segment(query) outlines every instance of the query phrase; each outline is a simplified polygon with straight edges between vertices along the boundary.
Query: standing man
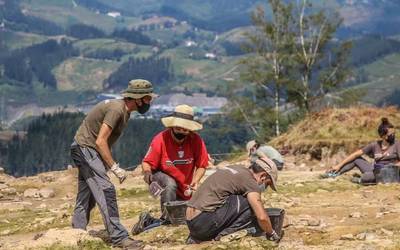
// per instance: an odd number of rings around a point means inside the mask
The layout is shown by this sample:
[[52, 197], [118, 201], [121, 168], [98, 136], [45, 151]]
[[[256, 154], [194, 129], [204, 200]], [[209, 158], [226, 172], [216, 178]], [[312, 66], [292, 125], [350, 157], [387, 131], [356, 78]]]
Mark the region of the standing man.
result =
[[132, 234], [136, 235], [144, 231], [146, 227], [156, 223], [161, 224], [165, 224], [169, 223], [164, 206], [165, 202], [180, 200], [189, 200], [191, 197], [191, 191], [197, 190], [199, 183], [205, 172], [208, 165], [209, 158], [205, 144], [201, 137], [195, 131], [202, 129], [202, 125], [194, 120], [194, 112], [193, 108], [187, 105], [178, 105], [172, 115], [162, 118], [161, 120], [166, 129], [155, 136], [153, 139], [146, 155], [142, 162], [142, 168], [144, 175], [144, 179], [147, 184], [154, 182], [158, 183], [164, 190], [161, 195], [161, 210], [162, 214], [161, 219], [155, 219], [147, 212], [142, 213], [137, 224], [135, 224], [132, 230]]
[[[187, 223], [190, 233], [187, 243], [200, 243], [201, 241], [218, 240], [223, 236], [233, 233], [242, 229], [253, 227], [260, 228], [268, 239], [274, 241], [279, 241], [280, 237], [273, 229], [269, 218], [261, 201], [261, 193], [269, 185], [275, 192], [278, 172], [274, 162], [267, 158], [259, 158], [251, 163], [249, 168], [240, 165], [236, 165], [218, 168], [216, 172], [207, 178], [188, 203], [186, 214]], [[258, 223], [258, 227], [254, 222], [254, 214]]]
[[246, 147], [250, 160], [259, 158], [260, 157], [266, 157], [272, 160], [275, 164], [278, 170], [282, 170], [284, 165], [284, 159], [280, 152], [273, 147], [265, 144], [261, 144], [255, 140], [250, 140], [246, 145]]
[[153, 88], [151, 83], [145, 80], [139, 79], [130, 81], [126, 90], [122, 92], [123, 100], [106, 100], [95, 105], [91, 111], [86, 116], [75, 135], [73, 144], [71, 146], [71, 155], [73, 160], [79, 171], [78, 187], [78, 191], [74, 213], [72, 220], [72, 227], [85, 230], [90, 218], [90, 212], [97, 203], [106, 228], [114, 246], [130, 249], [139, 249], [142, 243], [128, 237], [128, 232], [120, 222], [115, 188], [107, 174], [108, 169], [118, 178], [121, 184], [127, 176], [126, 172], [119, 165], [112, 157], [111, 148], [112, 146], [120, 136], [127, 124], [132, 111], [136, 111], [143, 114], [149, 109], [151, 100], [156, 96], [153, 92]]

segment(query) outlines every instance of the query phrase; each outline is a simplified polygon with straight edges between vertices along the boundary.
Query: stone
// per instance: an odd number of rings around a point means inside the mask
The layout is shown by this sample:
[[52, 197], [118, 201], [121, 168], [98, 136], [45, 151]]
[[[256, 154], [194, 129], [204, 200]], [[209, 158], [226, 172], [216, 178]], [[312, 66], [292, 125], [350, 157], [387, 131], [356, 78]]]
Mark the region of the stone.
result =
[[44, 225], [42, 226], [53, 224], [55, 220], [55, 218], [53, 217], [49, 217], [51, 218], [46, 218], [40, 221], [40, 225]]
[[365, 233], [361, 233], [356, 236], [357, 241], [358, 240], [362, 240], [362, 241], [366, 239], [367, 233], [363, 232]]
[[46, 207], [48, 206], [44, 203], [43, 203], [39, 205], [39, 208], [42, 209], [48, 208]]
[[2, 231], [1, 230], [0, 235], [5, 236], [11, 233], [11, 230], [7, 230], [9, 229]]
[[384, 228], [381, 228], [382, 233], [383, 233], [388, 236], [390, 236], [390, 237], [394, 235], [395, 234], [391, 231]]
[[361, 213], [359, 212], [354, 212], [350, 214], [349, 217], [352, 218], [361, 218]]
[[380, 218], [383, 217], [383, 213], [378, 212], [376, 215], [376, 218]]
[[343, 235], [339, 238], [342, 240], [355, 240], [354, 236], [352, 235], [354, 234], [347, 234]]
[[220, 244], [216, 246], [218, 250], [219, 249], [225, 249], [229, 248], [225, 245]]
[[4, 196], [0, 191], [0, 199], [4, 197]]
[[5, 172], [4, 168], [2, 167], [0, 167], [0, 174], [4, 174]]
[[375, 234], [371, 233], [367, 233], [366, 236], [366, 240], [369, 241], [373, 241], [377, 238]]
[[300, 187], [304, 187], [304, 185], [300, 183], [298, 183], [294, 186], [298, 188]]
[[40, 179], [43, 183], [47, 183], [54, 182], [56, 180], [55, 176], [47, 175], [42, 175], [39, 177]]
[[49, 188], [43, 188], [39, 190], [39, 193], [41, 197], [46, 198], [50, 198], [55, 197], [55, 191], [53, 189]]
[[11, 187], [7, 188], [6, 188], [2, 190], [2, 193], [5, 195], [16, 195], [17, 193], [16, 189]]
[[309, 218], [307, 221], [307, 226], [314, 226], [312, 227], [316, 226], [319, 226], [321, 223], [320, 219], [313, 218]]
[[30, 189], [26, 189], [24, 192], [24, 197], [27, 198], [40, 198], [40, 194], [38, 189], [34, 188], [28, 188]]
[[8, 185], [6, 184], [0, 183], [0, 190], [2, 190], [8, 188]]
[[324, 189], [317, 189], [317, 191], [315, 192], [320, 193], [328, 193], [330, 192]]
[[241, 230], [225, 236], [221, 237], [220, 241], [223, 242], [229, 242], [240, 239], [246, 236], [247, 234], [247, 230], [243, 229], [245, 230]]

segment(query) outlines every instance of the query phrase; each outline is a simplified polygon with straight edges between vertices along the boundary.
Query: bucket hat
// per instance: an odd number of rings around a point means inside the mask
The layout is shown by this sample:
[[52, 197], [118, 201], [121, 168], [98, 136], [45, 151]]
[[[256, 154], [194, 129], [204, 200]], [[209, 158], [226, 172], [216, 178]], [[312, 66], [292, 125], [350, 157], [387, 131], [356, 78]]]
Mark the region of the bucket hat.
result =
[[173, 127], [179, 127], [184, 128], [190, 131], [194, 131], [201, 130], [202, 128], [202, 124], [194, 120], [194, 110], [191, 106], [185, 105], [180, 105], [176, 106], [173, 113], [169, 116], [162, 118], [161, 120], [164, 126], [168, 128]]
[[155, 98], [159, 96], [153, 93], [153, 87], [151, 83], [149, 81], [141, 79], [137, 79], [129, 81], [128, 86], [121, 94], [124, 97], [132, 98], [134, 99], [138, 99], [142, 98], [146, 96], [150, 96], [153, 98]]

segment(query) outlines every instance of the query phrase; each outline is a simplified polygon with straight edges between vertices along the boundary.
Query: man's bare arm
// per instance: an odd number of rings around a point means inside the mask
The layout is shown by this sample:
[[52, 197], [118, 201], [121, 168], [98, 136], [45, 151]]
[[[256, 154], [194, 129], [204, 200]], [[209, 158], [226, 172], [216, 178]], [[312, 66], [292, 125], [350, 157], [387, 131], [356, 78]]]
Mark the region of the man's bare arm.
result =
[[273, 230], [269, 217], [266, 212], [261, 201], [261, 197], [260, 193], [256, 192], [251, 192], [247, 194], [247, 198], [249, 203], [255, 214], [259, 225], [260, 225], [261, 229], [269, 235], [273, 233]]
[[97, 150], [108, 167], [111, 168], [115, 162], [112, 156], [111, 151], [108, 144], [108, 139], [111, 134], [112, 130], [112, 128], [106, 124], [104, 123], [103, 123], [100, 129], [98, 136], [96, 140], [96, 150]]
[[198, 185], [203, 177], [206, 171], [206, 168], [197, 168], [195, 172], [191, 183], [191, 187], [193, 190], [197, 190]]

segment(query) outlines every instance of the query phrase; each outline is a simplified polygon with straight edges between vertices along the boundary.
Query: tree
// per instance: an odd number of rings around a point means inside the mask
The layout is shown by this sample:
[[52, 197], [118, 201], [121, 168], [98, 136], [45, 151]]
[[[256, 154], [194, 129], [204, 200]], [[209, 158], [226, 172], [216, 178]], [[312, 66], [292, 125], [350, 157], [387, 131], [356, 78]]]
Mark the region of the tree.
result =
[[301, 107], [310, 113], [312, 101], [322, 97], [333, 88], [336, 87], [344, 81], [350, 72], [346, 62], [351, 48], [351, 42], [333, 42], [334, 34], [343, 21], [337, 18], [337, 13], [328, 13], [324, 9], [314, 12], [311, 11], [312, 4], [307, 0], [302, 0], [298, 7], [298, 11], [296, 12], [297, 40], [295, 48], [296, 50], [294, 58], [296, 64], [298, 77], [293, 83], [289, 91]]
[[241, 61], [247, 68], [246, 72], [242, 75], [245, 79], [255, 83], [265, 90], [268, 97], [274, 97], [275, 117], [275, 134], [280, 135], [280, 100], [284, 85], [289, 82], [288, 74], [295, 40], [293, 29], [294, 20], [292, 14], [293, 4], [284, 4], [282, 0], [268, 0], [272, 10], [272, 16], [271, 20], [266, 20], [264, 8], [260, 5], [252, 15], [253, 23], [255, 27], [255, 31], [251, 33], [247, 33], [248, 43], [247, 50], [254, 54]]

